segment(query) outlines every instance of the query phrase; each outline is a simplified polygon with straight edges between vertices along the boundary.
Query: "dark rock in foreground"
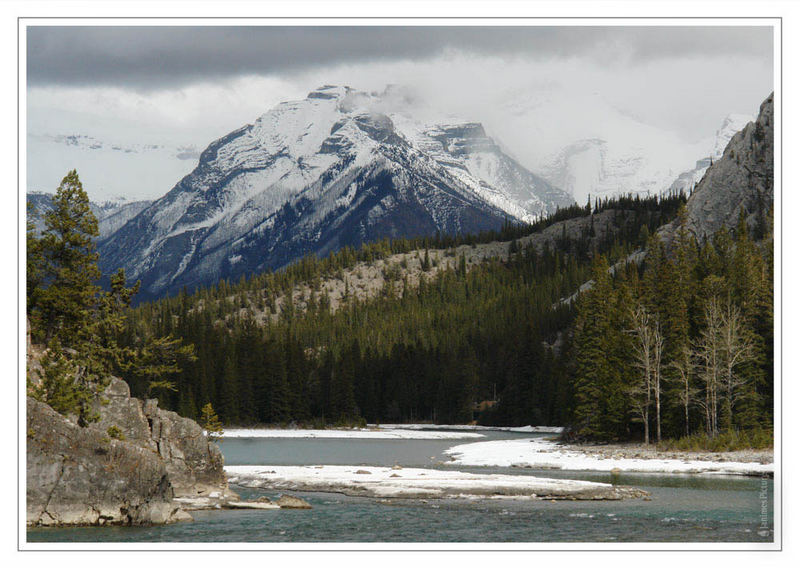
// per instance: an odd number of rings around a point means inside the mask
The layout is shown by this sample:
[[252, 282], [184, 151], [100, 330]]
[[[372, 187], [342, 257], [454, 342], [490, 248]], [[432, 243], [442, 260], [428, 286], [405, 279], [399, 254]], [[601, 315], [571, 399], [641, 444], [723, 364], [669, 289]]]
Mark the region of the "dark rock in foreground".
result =
[[107, 404], [99, 406], [101, 421], [83, 428], [45, 404], [28, 397], [27, 405], [27, 525], [128, 525], [159, 524], [191, 519], [181, 508], [180, 497], [206, 497], [217, 503], [237, 498], [228, 488], [223, 468], [223, 457], [215, 444], [209, 443], [197, 422], [158, 408], [156, 400], [141, 401], [130, 397], [128, 385], [123, 381], [114, 377], [103, 396]]
[[185, 516], [178, 505], [172, 502], [174, 494], [164, 463], [156, 453], [135, 443], [111, 439], [97, 427], [81, 428], [41, 402], [27, 398], [27, 525], [98, 525], [111, 524], [134, 525], [177, 521]]
[[156, 398], [143, 401], [130, 397], [129, 385], [120, 379], [114, 377], [103, 395], [107, 404], [98, 407], [101, 418], [97, 425], [105, 433], [110, 427], [118, 427], [125, 439], [141, 445], [155, 453], [163, 460], [176, 496], [191, 495], [207, 495], [214, 492], [227, 491], [226, 477], [223, 470], [224, 459], [217, 445], [209, 442], [202, 429], [195, 421], [181, 416], [174, 412], [160, 409]]

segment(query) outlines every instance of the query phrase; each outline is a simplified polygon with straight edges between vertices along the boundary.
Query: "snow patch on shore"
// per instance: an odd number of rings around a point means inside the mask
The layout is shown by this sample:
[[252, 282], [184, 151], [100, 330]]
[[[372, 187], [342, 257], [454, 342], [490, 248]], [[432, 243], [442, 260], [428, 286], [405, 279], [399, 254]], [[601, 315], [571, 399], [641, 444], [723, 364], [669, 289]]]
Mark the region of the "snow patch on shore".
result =
[[263, 488], [298, 491], [343, 493], [347, 495], [382, 498], [493, 498], [506, 497], [546, 499], [614, 500], [644, 496], [644, 492], [633, 488], [594, 482], [545, 478], [523, 475], [477, 474], [446, 470], [391, 467], [322, 465], [314, 466], [293, 466], [238, 465], [224, 467], [229, 483], [251, 488]]
[[602, 458], [579, 452], [564, 450], [555, 442], [539, 438], [500, 440], [464, 444], [449, 448], [444, 452], [454, 459], [454, 464], [470, 466], [523, 467], [527, 468], [587, 471], [608, 471], [692, 474], [756, 475], [774, 472], [774, 464], [763, 464], [755, 462], [721, 462], [702, 460], [661, 459], [651, 458]]
[[395, 439], [399, 440], [408, 439], [427, 440], [483, 438], [483, 434], [475, 433], [437, 431], [437, 432], [406, 429], [321, 429], [226, 429], [221, 438], [341, 438], [364, 439]]
[[429, 424], [383, 424], [374, 426], [383, 429], [424, 430], [467, 431], [495, 431], [521, 433], [539, 433], [560, 434], [564, 428], [556, 426], [532, 426], [506, 427], [471, 425], [451, 425]]

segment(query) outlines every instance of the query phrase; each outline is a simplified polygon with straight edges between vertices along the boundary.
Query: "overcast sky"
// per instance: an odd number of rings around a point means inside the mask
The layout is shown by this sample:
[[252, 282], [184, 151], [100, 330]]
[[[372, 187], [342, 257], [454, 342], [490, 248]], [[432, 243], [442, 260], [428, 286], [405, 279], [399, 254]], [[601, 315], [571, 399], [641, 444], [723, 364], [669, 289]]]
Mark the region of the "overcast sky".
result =
[[[27, 31], [28, 123], [29, 134], [88, 134], [141, 144], [169, 141], [203, 147], [215, 138], [252, 121], [279, 101], [303, 97], [310, 90], [325, 83], [342, 83], [372, 91], [393, 82], [412, 86], [430, 103], [487, 123], [488, 128], [512, 138], [513, 112], [522, 104], [557, 104], [564, 136], [580, 136], [587, 116], [579, 111], [588, 107], [608, 108], [653, 127], [672, 131], [688, 143], [713, 134], [727, 113], [753, 113], [773, 88], [772, 29], [765, 27], [120, 27], [29, 27]], [[29, 176], [35, 155], [29, 157]]]
[[637, 64], [683, 57], [747, 57], [769, 62], [772, 56], [771, 30], [767, 28], [582, 27], [159, 27], [31, 27], [28, 34], [28, 79], [30, 85], [120, 86], [142, 90], [180, 87], [188, 83], [230, 79], [243, 75], [274, 75], [338, 64], [429, 59], [451, 50], [478, 55], [522, 56], [538, 60], [547, 59], [585, 58], [597, 65], [612, 67], [621, 64]]

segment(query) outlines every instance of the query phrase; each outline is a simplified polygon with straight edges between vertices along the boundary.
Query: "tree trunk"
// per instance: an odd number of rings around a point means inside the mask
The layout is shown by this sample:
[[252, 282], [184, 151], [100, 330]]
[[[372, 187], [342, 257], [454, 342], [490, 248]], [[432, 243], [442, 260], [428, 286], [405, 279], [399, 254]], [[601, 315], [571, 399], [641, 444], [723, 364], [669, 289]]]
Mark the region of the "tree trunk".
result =
[[660, 395], [659, 391], [660, 381], [657, 380], [656, 385], [656, 420], [656, 441], [659, 442], [661, 441], [661, 432], [660, 409]]
[[689, 398], [688, 381], [686, 387], [684, 407], [685, 423], [685, 435], [688, 439], [689, 435]]

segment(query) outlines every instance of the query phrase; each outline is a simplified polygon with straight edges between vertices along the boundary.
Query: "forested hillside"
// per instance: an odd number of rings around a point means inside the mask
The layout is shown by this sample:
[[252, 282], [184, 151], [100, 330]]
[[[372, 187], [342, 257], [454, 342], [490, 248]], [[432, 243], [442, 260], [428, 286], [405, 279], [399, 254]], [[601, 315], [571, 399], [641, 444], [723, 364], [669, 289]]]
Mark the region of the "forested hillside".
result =
[[[185, 362], [174, 376], [175, 390], [163, 390], [158, 396], [181, 413], [194, 417], [208, 400], [228, 424], [299, 422], [318, 423], [411, 421], [468, 422], [474, 418], [490, 424], [567, 424], [573, 418], [575, 356], [570, 330], [577, 307], [562, 301], [592, 277], [592, 259], [600, 256], [618, 262], [646, 244], [650, 234], [675, 216], [684, 196], [661, 199], [626, 198], [562, 212], [534, 226], [506, 228], [508, 241], [493, 246], [504, 254], [469, 264], [467, 252], [498, 235], [378, 243], [358, 251], [346, 250], [322, 260], [308, 259], [282, 272], [260, 275], [233, 285], [222, 281], [218, 286], [140, 306], [131, 313], [121, 343], [135, 345], [147, 337], [172, 335], [196, 346], [197, 360]], [[339, 279], [347, 285], [357, 271], [404, 251], [409, 263], [391, 265], [380, 293], [368, 299], [347, 293], [334, 310], [322, 284]], [[287, 294], [301, 283], [308, 283], [302, 303], [286, 303]], [[147, 378], [128, 374], [134, 393], [145, 394], [149, 384]], [[420, 277], [411, 285], [405, 273], [412, 270], [410, 260], [419, 260]], [[535, 239], [556, 227], [554, 241]]]
[[[281, 272], [269, 273], [129, 308], [139, 285], [127, 287], [122, 270], [113, 277], [110, 292], [101, 292], [93, 242], [98, 227], [75, 171], [63, 181], [40, 236], [31, 223], [28, 235], [28, 316], [34, 341], [48, 346], [41, 368], [32, 378], [30, 393], [60, 411], [91, 423], [91, 403], [111, 372], [124, 377], [137, 397], [158, 397], [161, 404], [189, 417], [200, 417], [210, 403], [227, 425], [304, 423], [317, 425], [417, 421], [503, 425], [552, 424], [569, 425], [568, 436], [602, 440], [640, 438], [646, 441], [701, 434], [711, 439], [740, 432], [770, 437], [773, 405], [773, 275], [771, 209], [750, 225], [743, 209], [734, 232], [723, 227], [701, 244], [691, 235], [685, 197], [625, 198], [563, 210], [530, 226], [505, 226], [500, 233], [378, 242], [357, 250], [346, 248], [321, 260], [311, 256]], [[658, 230], [670, 222], [670, 241], [663, 240]]]
[[772, 425], [773, 393], [773, 250], [771, 230], [757, 243], [742, 213], [734, 235], [723, 227], [700, 248], [688, 230], [686, 209], [680, 209], [676, 235], [669, 250], [660, 239], [650, 238], [643, 268], [631, 264], [610, 276], [605, 256], [597, 255], [592, 273], [594, 286], [579, 297], [570, 362], [574, 403], [571, 415], [574, 435], [605, 439], [624, 439], [641, 432], [645, 441], [689, 435], [698, 431], [710, 437], [742, 430], [768, 432]]

